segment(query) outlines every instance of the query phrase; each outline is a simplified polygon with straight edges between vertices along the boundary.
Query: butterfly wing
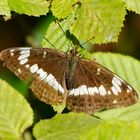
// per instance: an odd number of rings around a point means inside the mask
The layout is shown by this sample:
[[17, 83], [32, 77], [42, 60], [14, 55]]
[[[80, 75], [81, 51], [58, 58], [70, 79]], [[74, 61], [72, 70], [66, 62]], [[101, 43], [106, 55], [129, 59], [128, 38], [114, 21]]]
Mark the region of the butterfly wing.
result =
[[30, 87], [35, 95], [41, 100], [49, 104], [56, 104], [61, 103], [66, 96], [65, 78], [66, 66], [66, 56], [65, 54], [52, 49], [44, 49], [38, 48], [40, 49], [34, 48], [14, 48], [10, 49], [7, 49], [1, 52], [0, 57], [0, 58], [10, 70], [16, 74], [20, 79], [25, 81], [30, 82]]
[[70, 91], [69, 89], [69, 94], [67, 100], [67, 107], [71, 110], [78, 112], [85, 112], [91, 114], [97, 111], [104, 109], [114, 108], [118, 107], [127, 106], [134, 104], [137, 100], [138, 96], [135, 90], [126, 82], [106, 68], [99, 64], [94, 61], [85, 60], [80, 58], [77, 62], [77, 66], [76, 66], [73, 78], [73, 83], [72, 87], [73, 87]]

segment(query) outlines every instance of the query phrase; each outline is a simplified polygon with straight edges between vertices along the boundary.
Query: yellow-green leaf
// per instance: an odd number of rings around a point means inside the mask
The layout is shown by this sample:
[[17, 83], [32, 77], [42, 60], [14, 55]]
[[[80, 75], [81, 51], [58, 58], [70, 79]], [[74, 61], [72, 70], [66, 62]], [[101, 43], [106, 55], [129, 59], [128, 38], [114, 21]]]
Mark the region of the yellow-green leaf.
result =
[[8, 0], [8, 2], [10, 9], [16, 12], [21, 14], [25, 14], [34, 16], [47, 15], [45, 14], [49, 11], [50, 1], [42, 0]]
[[135, 122], [128, 122], [116, 120], [111, 120], [103, 122], [96, 126], [98, 127], [94, 128], [93, 128], [88, 131], [87, 131], [80, 136], [79, 140], [131, 140], [135, 139], [133, 140], [138, 140], [140, 139], [140, 135], [139, 131], [140, 127], [138, 122], [134, 121]]
[[39, 140], [45, 140], [49, 139], [50, 140], [77, 140], [80, 135], [85, 131], [87, 131], [91, 128], [93, 128], [97, 126], [101, 121], [88, 115], [81, 113], [70, 113], [66, 114], [57, 114], [54, 118], [46, 120], [42, 120], [34, 126], [33, 133], [36, 139]]
[[135, 11], [136, 13], [140, 14], [140, 0], [125, 0], [126, 4], [126, 8], [129, 10]]
[[21, 94], [18, 92], [5, 82], [1, 80], [0, 81], [0, 139], [5, 140], [20, 140], [22, 137], [23, 132], [30, 126], [32, 125], [33, 121], [33, 112], [30, 106]]
[[0, 3], [0, 15], [3, 15], [7, 17], [10, 17], [10, 8], [9, 8], [7, 0], [1, 0]]
[[122, 0], [117, 0], [113, 1], [103, 0], [102, 1], [98, 0], [81, 0], [81, 5], [77, 14], [77, 19], [74, 23], [70, 28], [71, 33], [73, 33], [78, 39], [79, 40], [84, 40], [86, 41], [94, 37], [95, 35], [95, 38], [90, 41], [93, 43], [100, 43], [113, 42], [117, 42], [118, 36], [122, 26], [123, 26], [123, 22], [125, 15], [126, 11], [125, 10], [125, 2]]
[[53, 0], [52, 2], [52, 6], [51, 10], [53, 11], [54, 16], [58, 18], [58, 19], [65, 18], [71, 14], [72, 14], [72, 12], [74, 9], [74, 5], [77, 1], [78, 3], [78, 0], [62, 0], [58, 2], [58, 0]]

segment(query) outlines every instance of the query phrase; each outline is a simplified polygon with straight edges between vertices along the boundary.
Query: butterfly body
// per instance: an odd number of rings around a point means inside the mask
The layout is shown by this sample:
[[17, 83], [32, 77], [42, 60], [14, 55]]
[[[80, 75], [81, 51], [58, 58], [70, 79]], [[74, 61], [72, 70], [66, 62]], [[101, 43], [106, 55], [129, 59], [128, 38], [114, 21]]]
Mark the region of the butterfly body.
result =
[[71, 89], [72, 89], [73, 85], [73, 81], [74, 73], [77, 63], [78, 59], [79, 59], [77, 55], [77, 53], [75, 49], [76, 48], [73, 49], [69, 52], [71, 53], [67, 55], [67, 64], [66, 79], [66, 85], [68, 90]]
[[99, 110], [113, 108], [132, 105], [137, 102], [138, 96], [136, 91], [125, 81], [103, 66], [99, 64], [93, 60], [87, 60], [79, 57], [78, 53], [77, 53], [76, 49], [72, 49], [69, 53], [64, 53], [53, 49], [43, 48], [14, 48], [10, 49], [6, 49], [0, 53], [0, 58], [10, 70], [16, 74], [21, 80], [28, 81], [31, 79], [31, 83], [30, 87], [35, 95], [42, 101], [48, 104], [61, 104], [65, 99], [67, 108], [73, 111], [79, 112], [83, 112], [91, 114]]

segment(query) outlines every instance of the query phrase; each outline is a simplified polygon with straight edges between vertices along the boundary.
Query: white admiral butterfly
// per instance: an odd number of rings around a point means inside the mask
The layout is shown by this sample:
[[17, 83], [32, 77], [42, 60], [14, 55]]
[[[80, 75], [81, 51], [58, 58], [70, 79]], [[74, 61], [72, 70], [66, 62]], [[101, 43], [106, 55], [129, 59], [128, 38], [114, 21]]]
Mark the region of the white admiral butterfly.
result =
[[136, 92], [127, 82], [123, 80], [112, 72], [104, 67], [93, 60], [88, 60], [80, 58], [74, 48], [67, 54], [62, 52], [57, 51], [53, 49], [45, 48], [12, 48], [1, 51], [0, 58], [3, 62], [4, 60], [5, 65], [21, 79], [25, 81], [31, 81], [30, 87], [35, 95], [42, 101], [48, 104], [59, 104], [66, 100], [66, 104], [67, 108], [73, 111], [79, 112], [83, 112], [91, 114], [99, 110], [113, 108], [132, 105], [137, 102], [138, 96]]

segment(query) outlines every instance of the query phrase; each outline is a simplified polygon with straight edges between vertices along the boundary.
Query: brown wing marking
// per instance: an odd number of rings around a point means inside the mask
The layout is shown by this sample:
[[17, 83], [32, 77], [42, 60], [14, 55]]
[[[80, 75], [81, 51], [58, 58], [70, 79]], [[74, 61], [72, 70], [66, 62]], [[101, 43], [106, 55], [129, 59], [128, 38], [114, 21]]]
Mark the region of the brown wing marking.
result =
[[[35, 95], [41, 100], [49, 104], [57, 104], [62, 102], [66, 96], [67, 93], [65, 85], [66, 62], [66, 56], [64, 53], [58, 52], [56, 50], [45, 48], [47, 49], [27, 48], [14, 48], [10, 49], [7, 49], [1, 52], [0, 57], [1, 60], [4, 61], [5, 65], [21, 79], [27, 82], [30, 81], [31, 83], [30, 87]], [[50, 76], [49, 77], [49, 78], [46, 77]]]
[[120, 78], [109, 70], [94, 61], [90, 61], [81, 59], [83, 60], [79, 60], [75, 70], [73, 82], [73, 90], [70, 90], [69, 93], [67, 100], [67, 105], [68, 109], [78, 112], [83, 112], [91, 114], [97, 111], [104, 109], [114, 108], [119, 107], [132, 105], [133, 104], [137, 102], [138, 96], [135, 90], [125, 81]]

